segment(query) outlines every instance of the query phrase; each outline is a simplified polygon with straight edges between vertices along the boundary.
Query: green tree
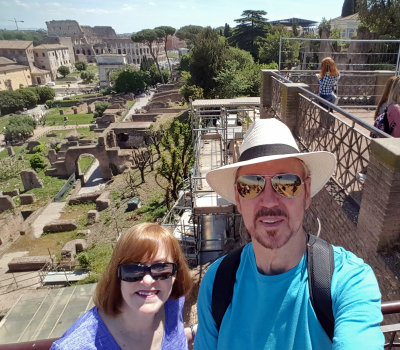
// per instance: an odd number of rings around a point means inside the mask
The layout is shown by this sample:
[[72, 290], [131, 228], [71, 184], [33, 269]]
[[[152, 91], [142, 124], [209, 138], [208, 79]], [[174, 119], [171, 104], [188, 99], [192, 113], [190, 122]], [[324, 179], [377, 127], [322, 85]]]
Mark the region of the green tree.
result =
[[257, 39], [265, 37], [268, 31], [269, 26], [265, 17], [264, 16], [268, 13], [261, 10], [244, 10], [241, 18], [234, 20], [239, 24], [234, 28], [232, 36], [229, 39], [229, 43], [234, 46], [238, 46], [240, 48], [250, 52], [254, 58], [254, 59], [258, 59], [258, 52]]
[[189, 72], [190, 70], [191, 56], [190, 54], [186, 54], [181, 57], [179, 68], [178, 67], [179, 71], [185, 71]]
[[58, 73], [62, 75], [63, 79], [64, 78], [69, 74], [70, 74], [70, 71], [68, 67], [64, 66], [60, 66], [57, 70]]
[[28, 138], [33, 135], [33, 132], [36, 126], [36, 122], [30, 117], [26, 115], [13, 115], [10, 119], [4, 130], [4, 135], [5, 141], [9, 142], [14, 141], [22, 141]]
[[191, 51], [191, 56], [190, 71], [194, 84], [203, 89], [205, 97], [211, 97], [215, 92], [216, 83], [215, 78], [220, 70], [222, 69], [226, 60], [226, 55], [228, 51], [228, 47], [223, 37], [221, 37], [209, 27], [208, 27], [195, 37], [194, 41], [194, 45]]
[[[259, 39], [258, 46], [259, 44], [259, 59], [260, 63], [270, 64], [279, 62], [280, 42], [280, 37], [294, 37], [293, 33], [281, 25], [273, 27], [270, 33], [267, 34], [265, 38]], [[298, 60], [300, 48], [300, 42], [292, 40], [282, 40], [281, 55], [281, 69], [289, 69], [293, 66], [298, 63]]]
[[[149, 49], [152, 57], [156, 65], [160, 75], [162, 78], [162, 74], [159, 65], [158, 61], [159, 49], [159, 43], [162, 39], [163, 35], [162, 31], [154, 29], [145, 29], [131, 35], [131, 39], [133, 42], [137, 42], [145, 44]], [[164, 81], [161, 82], [164, 83]]]
[[186, 71], [182, 71], [181, 75], [181, 79], [183, 82], [183, 84], [179, 91], [183, 96], [185, 100], [185, 101], [189, 102], [190, 98], [193, 100], [198, 99], [202, 99], [204, 96], [203, 89], [194, 85], [190, 73]]
[[224, 35], [227, 39], [228, 38], [232, 35], [231, 29], [229, 25], [230, 24], [225, 23], [224, 30]]
[[170, 75], [171, 73], [172, 75], [172, 70], [168, 55], [167, 50], [167, 44], [168, 36], [173, 36], [176, 31], [176, 29], [170, 26], [160, 26], [155, 28], [155, 30], [157, 30], [161, 32], [162, 34], [162, 38], [164, 42], [164, 49], [166, 56], [169, 68]]
[[53, 100], [55, 96], [55, 90], [49, 87], [36, 87], [33, 89], [35, 89], [39, 97], [39, 103], [43, 104], [44, 103], [48, 100]]
[[168, 82], [170, 77], [169, 72], [165, 70], [163, 70], [161, 71], [162, 77], [162, 79], [160, 75], [155, 64], [153, 64], [148, 71], [148, 72], [150, 76], [148, 83], [150, 85], [156, 85], [157, 83]]
[[75, 62], [75, 68], [79, 71], [85, 71], [87, 68], [87, 63], [82, 61], [79, 61]]
[[24, 107], [27, 108], [32, 108], [36, 106], [39, 100], [39, 96], [35, 89], [25, 88], [21, 88], [23, 89], [18, 89], [17, 92], [21, 95], [23, 100], [24, 100]]
[[323, 17], [321, 22], [320, 23], [318, 27], [318, 33], [320, 38], [322, 38], [324, 32], [326, 35], [329, 39], [331, 32], [331, 21], [326, 19], [327, 18]]
[[86, 83], [90, 83], [94, 80], [95, 76], [94, 72], [90, 71], [82, 71], [80, 74], [81, 79]]
[[354, 14], [357, 12], [357, 0], [344, 0], [344, 2], [342, 8], [341, 16], [344, 17]]
[[396, 39], [400, 38], [400, 0], [359, 0], [358, 4], [359, 8], [359, 16], [362, 24], [370, 30], [370, 32], [375, 33], [381, 37], [391, 38]]
[[186, 25], [188, 26], [184, 26], [177, 30], [178, 31], [174, 34], [181, 40], [185, 40], [188, 44], [188, 46], [191, 46], [194, 40], [195, 36], [202, 32], [205, 28], [201, 26], [193, 25]]
[[0, 30], [0, 40], [18, 40], [33, 41], [33, 45], [36, 46], [42, 44], [47, 37], [47, 31], [45, 30], [26, 31], [20, 30]]
[[115, 72], [115, 80], [114, 87], [117, 92], [125, 92], [123, 93], [131, 92], [144, 91], [149, 84], [150, 77], [148, 72], [143, 72], [145, 71], [138, 70], [134, 67], [130, 66], [125, 66], [125, 67]]
[[25, 106], [25, 101], [22, 95], [17, 91], [0, 91], [0, 111], [2, 115], [4, 115], [15, 112], [19, 110], [22, 110]]
[[152, 58], [148, 58], [145, 56], [144, 56], [140, 64], [140, 70], [145, 71], [149, 71], [152, 66], [155, 65], [154, 60]]
[[[165, 199], [168, 208], [171, 197], [175, 202], [178, 198], [179, 187], [182, 183], [182, 181], [188, 177], [193, 160], [191, 126], [188, 121], [182, 123], [175, 119], [170, 128], [164, 135], [161, 141], [164, 151], [161, 155], [161, 165], [156, 169], [157, 171], [156, 180], [160, 187], [164, 188], [166, 194]], [[160, 182], [157, 181], [157, 176], [160, 176], [167, 180], [167, 186], [163, 186]]]

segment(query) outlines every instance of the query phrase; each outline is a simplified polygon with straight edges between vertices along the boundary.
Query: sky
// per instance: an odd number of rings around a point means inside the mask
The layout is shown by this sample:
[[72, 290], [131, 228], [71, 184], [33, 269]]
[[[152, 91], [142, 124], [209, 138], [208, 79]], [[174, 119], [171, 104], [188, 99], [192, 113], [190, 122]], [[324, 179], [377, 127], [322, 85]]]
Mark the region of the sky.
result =
[[0, 29], [16, 29], [16, 25], [21, 29], [47, 29], [45, 21], [75, 19], [80, 25], [99, 26], [112, 26], [118, 34], [136, 32], [142, 29], [151, 28], [162, 25], [171, 26], [177, 29], [186, 25], [195, 25], [216, 27], [223, 26], [227, 23], [232, 27], [236, 25], [234, 20], [241, 17], [242, 12], [246, 10], [263, 10], [267, 12], [266, 18], [270, 21], [295, 17], [320, 22], [323, 17], [330, 19], [340, 16], [344, 0], [331, 0], [327, 1], [315, 0], [252, 0], [248, 2], [244, 0], [94, 0], [0, 0]]

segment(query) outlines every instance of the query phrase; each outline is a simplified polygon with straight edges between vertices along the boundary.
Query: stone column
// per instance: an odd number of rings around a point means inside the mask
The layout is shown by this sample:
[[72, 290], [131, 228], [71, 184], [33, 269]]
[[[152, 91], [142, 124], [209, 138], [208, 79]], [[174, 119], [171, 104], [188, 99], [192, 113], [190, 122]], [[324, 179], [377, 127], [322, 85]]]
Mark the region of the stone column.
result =
[[272, 88], [272, 72], [278, 73], [278, 71], [276, 70], [262, 70], [261, 73], [261, 80], [260, 103], [260, 118], [263, 119], [270, 117], [268, 114], [268, 110], [271, 108], [272, 104], [272, 97], [273, 93]]
[[370, 153], [370, 159], [363, 191], [356, 236], [369, 241], [374, 251], [385, 248], [399, 241], [400, 233], [400, 139], [396, 138], [380, 138], [371, 140]]
[[299, 105], [299, 87], [308, 88], [308, 85], [303, 83], [283, 83], [280, 85], [282, 90], [281, 95], [281, 119], [290, 129], [295, 136], [297, 136], [298, 132], [297, 113]]

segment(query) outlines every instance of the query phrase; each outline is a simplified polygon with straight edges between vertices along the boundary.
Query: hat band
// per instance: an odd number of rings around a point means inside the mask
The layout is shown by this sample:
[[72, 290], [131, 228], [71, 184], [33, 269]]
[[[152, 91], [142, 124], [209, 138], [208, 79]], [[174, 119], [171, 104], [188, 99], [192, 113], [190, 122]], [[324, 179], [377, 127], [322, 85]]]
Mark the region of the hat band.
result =
[[260, 145], [249, 148], [244, 151], [239, 157], [239, 161], [246, 161], [255, 158], [267, 156], [278, 155], [297, 153], [300, 153], [297, 149], [291, 146], [284, 144], [270, 144], [266, 145]]

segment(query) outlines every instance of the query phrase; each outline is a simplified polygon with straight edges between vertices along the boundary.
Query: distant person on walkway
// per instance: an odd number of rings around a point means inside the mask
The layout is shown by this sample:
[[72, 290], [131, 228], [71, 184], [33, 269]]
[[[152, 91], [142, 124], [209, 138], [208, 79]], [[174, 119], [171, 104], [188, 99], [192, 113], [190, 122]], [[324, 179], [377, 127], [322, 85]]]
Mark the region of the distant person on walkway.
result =
[[391, 135], [394, 137], [400, 137], [400, 76], [397, 76], [393, 81], [392, 86], [389, 93], [387, 101], [387, 116], [389, 124], [391, 130]]
[[374, 118], [374, 120], [376, 120], [378, 116], [382, 114], [385, 110], [387, 106], [387, 102], [388, 98], [393, 82], [396, 78], [396, 76], [391, 76], [387, 81], [384, 88], [382, 95], [375, 111]]
[[[325, 57], [321, 62], [321, 68], [320, 73], [316, 75], [319, 80], [319, 96], [328, 101], [332, 103], [336, 103], [335, 102], [336, 97], [334, 93], [334, 90], [337, 85], [340, 75], [337, 69], [336, 65], [334, 61], [331, 57]], [[332, 111], [332, 109], [329, 109], [327, 105], [320, 103], [321, 106]]]
[[[295, 140], [288, 127], [276, 119], [255, 119], [246, 133], [240, 151], [239, 161], [210, 171], [206, 177], [208, 183], [221, 197], [236, 205], [252, 241], [241, 250], [239, 264], [233, 275], [233, 287], [213, 293], [213, 286], [219, 266], [226, 257], [220, 258], [209, 267], [202, 280], [199, 293], [197, 307], [199, 324], [194, 346], [194, 350], [227, 349], [231, 350], [326, 349], [383, 349], [384, 339], [380, 326], [382, 320], [381, 305], [381, 296], [376, 278], [370, 266], [352, 253], [340, 247], [332, 246], [321, 240], [331, 253], [332, 261], [323, 254], [320, 263], [329, 268], [323, 276], [326, 280], [331, 270], [331, 285], [324, 297], [331, 296], [331, 302], [325, 302], [324, 314], [332, 313], [331, 338], [322, 326], [310, 300], [308, 256], [308, 245], [315, 245], [316, 237], [307, 235], [303, 227], [303, 220], [312, 198], [322, 189], [335, 170], [336, 160], [334, 154], [325, 151], [309, 152], [300, 152]], [[233, 291], [230, 303], [224, 312], [219, 330], [212, 313], [216, 308], [211, 307], [214, 296], [219, 301]], [[225, 273], [217, 276], [227, 276], [226, 268]]]
[[[192, 282], [188, 267], [179, 243], [167, 229], [155, 223], [143, 223], [134, 226], [120, 237], [115, 247], [110, 261], [96, 289], [94, 300], [96, 306], [83, 315], [67, 330], [63, 336], [52, 345], [52, 350], [63, 349], [68, 350], [105, 349], [109, 350], [118, 349], [184, 350], [188, 349], [188, 343], [182, 319], [182, 311], [184, 303], [184, 297], [191, 290]], [[192, 333], [188, 328], [188, 335]]]

